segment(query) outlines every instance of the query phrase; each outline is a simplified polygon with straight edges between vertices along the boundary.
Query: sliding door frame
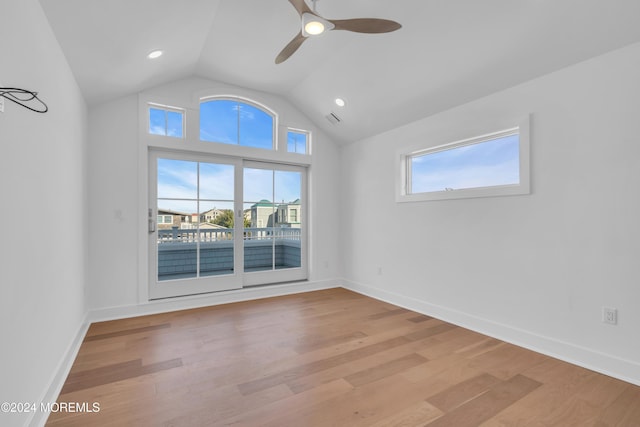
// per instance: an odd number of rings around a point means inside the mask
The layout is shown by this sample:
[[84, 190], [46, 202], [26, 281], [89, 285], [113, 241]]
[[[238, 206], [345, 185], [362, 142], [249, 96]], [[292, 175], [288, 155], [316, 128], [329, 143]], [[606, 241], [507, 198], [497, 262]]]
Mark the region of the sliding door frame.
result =
[[[301, 265], [298, 267], [291, 267], [280, 269], [265, 271], [245, 272], [243, 279], [243, 286], [252, 286], [296, 281], [307, 280], [308, 276], [308, 193], [308, 171], [307, 167], [276, 163], [253, 161], [245, 160], [243, 163], [243, 173], [245, 168], [260, 169], [290, 172], [299, 172], [301, 176], [300, 201], [301, 202], [300, 213], [300, 221], [301, 225], [300, 232], [300, 255]], [[277, 206], [276, 200], [273, 200], [274, 206]]]
[[[242, 209], [242, 160], [208, 154], [176, 152], [164, 150], [150, 149], [148, 157], [149, 184], [148, 193], [149, 198], [148, 207], [149, 224], [148, 233], [149, 299], [157, 299], [190, 295], [242, 288], [242, 260], [243, 228], [242, 222], [234, 221], [233, 236], [233, 246], [234, 266], [233, 273], [221, 275], [205, 276], [192, 278], [163, 280], [158, 280], [158, 226], [151, 224], [156, 222], [157, 214], [157, 165], [158, 159], [164, 159], [230, 165], [234, 167], [234, 213]], [[198, 248], [198, 258], [200, 253]]]
[[[206, 153], [198, 153], [150, 148], [147, 156], [148, 178], [148, 242], [147, 246], [148, 266], [148, 295], [150, 300], [195, 295], [254, 286], [308, 280], [308, 260], [308, 167], [270, 162], [263, 162]], [[233, 232], [234, 254], [234, 270], [232, 274], [217, 275], [180, 279], [158, 280], [158, 228], [156, 222], [158, 206], [157, 195], [157, 167], [158, 159], [165, 159], [207, 163], [234, 165], [234, 227]], [[249, 168], [300, 173], [301, 178], [300, 187], [300, 266], [249, 272], [244, 272], [244, 176], [245, 168]]]

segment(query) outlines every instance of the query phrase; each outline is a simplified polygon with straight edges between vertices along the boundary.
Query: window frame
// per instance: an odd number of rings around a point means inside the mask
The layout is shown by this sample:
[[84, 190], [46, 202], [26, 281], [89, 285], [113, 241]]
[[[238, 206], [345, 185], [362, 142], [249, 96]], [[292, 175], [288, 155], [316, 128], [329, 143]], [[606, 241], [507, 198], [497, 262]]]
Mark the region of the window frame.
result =
[[[530, 194], [530, 124], [529, 115], [519, 121], [517, 126], [502, 130], [430, 147], [421, 147], [408, 150], [399, 151], [396, 161], [397, 166], [396, 177], [396, 202], [414, 202], [427, 201], [506, 196]], [[424, 155], [482, 143], [508, 136], [515, 134], [519, 134], [519, 184], [500, 185], [416, 193], [411, 193], [411, 160], [415, 157]]]
[[[157, 224], [162, 224], [160, 225], [167, 224], [173, 224], [173, 215], [159, 214], [157, 214]], [[169, 218], [169, 221], [167, 221], [167, 218]]]
[[[300, 233], [300, 266], [282, 269], [278, 269], [248, 272], [244, 271], [243, 283], [243, 287], [259, 286], [273, 284], [308, 280], [310, 272], [309, 264], [310, 224], [307, 214], [309, 203], [308, 199], [310, 190], [308, 182], [309, 178], [309, 169], [301, 165], [244, 160], [243, 163], [243, 171], [247, 169], [260, 169], [270, 171], [296, 172], [301, 174], [300, 191], [300, 208], [299, 221], [302, 225]], [[264, 224], [263, 219], [256, 218], [258, 228], [270, 228], [268, 224]], [[279, 204], [274, 199], [272, 202], [274, 214], [278, 211]], [[244, 193], [244, 181], [243, 183], [243, 198], [242, 203], [251, 203]], [[274, 223], [271, 228], [276, 228]]]
[[[279, 118], [277, 113], [265, 105], [251, 99], [238, 96], [222, 95], [214, 95], [199, 98], [198, 109], [198, 133], [197, 140], [203, 144], [210, 144], [223, 145], [235, 147], [242, 147], [261, 150], [269, 152], [278, 152], [278, 126]], [[272, 127], [271, 131], [272, 137], [272, 145], [270, 149], [248, 145], [242, 145], [240, 142], [240, 134], [238, 131], [238, 141], [234, 144], [216, 141], [210, 141], [201, 139], [201, 124], [202, 120], [201, 109], [201, 104], [212, 101], [233, 101], [241, 104], [245, 104], [258, 109], [267, 114], [272, 118]], [[240, 127], [240, 116], [238, 116], [238, 123], [236, 124], [239, 131]]]
[[[151, 102], [147, 102], [146, 116], [147, 130], [147, 134], [153, 137], [163, 137], [184, 140], [187, 138], [186, 131], [187, 128], [186, 123], [186, 110], [182, 108]], [[151, 109], [161, 110], [165, 112], [165, 134], [152, 133], [150, 128], [151, 124]], [[181, 136], [168, 135], [168, 122], [167, 113], [169, 112], [180, 113], [182, 118], [181, 123]]]
[[[287, 153], [291, 153], [301, 155], [310, 155], [311, 149], [311, 132], [307, 130], [300, 129], [288, 127], [286, 130], [286, 137], [283, 145], [285, 146], [284, 149]], [[288, 141], [290, 133], [299, 134], [305, 136], [305, 150], [303, 154], [297, 151], [289, 151]]]

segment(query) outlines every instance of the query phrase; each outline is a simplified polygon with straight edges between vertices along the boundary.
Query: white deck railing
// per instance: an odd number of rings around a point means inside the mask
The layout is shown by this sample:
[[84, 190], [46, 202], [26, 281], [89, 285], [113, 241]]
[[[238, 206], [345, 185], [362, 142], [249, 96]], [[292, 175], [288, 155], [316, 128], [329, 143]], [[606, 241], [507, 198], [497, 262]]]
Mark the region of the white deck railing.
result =
[[[233, 229], [180, 229], [175, 227], [171, 229], [162, 229], [158, 230], [158, 244], [173, 243], [216, 242], [233, 240]], [[244, 240], [262, 240], [267, 239], [300, 240], [300, 228], [282, 228], [272, 227], [270, 228], [245, 228], [243, 232]]]

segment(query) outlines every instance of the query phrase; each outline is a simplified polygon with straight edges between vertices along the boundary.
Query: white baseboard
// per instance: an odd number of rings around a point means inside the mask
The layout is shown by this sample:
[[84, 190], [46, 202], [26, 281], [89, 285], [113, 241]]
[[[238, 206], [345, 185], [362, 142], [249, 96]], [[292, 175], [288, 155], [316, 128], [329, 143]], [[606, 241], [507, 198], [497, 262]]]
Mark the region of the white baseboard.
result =
[[640, 386], [640, 364], [636, 362], [609, 355], [593, 349], [587, 348], [499, 323], [445, 307], [432, 304], [426, 301], [406, 296], [348, 280], [343, 279], [339, 281], [344, 288], [370, 297], [437, 318], [445, 321], [539, 353], [543, 354]]
[[88, 315], [89, 323], [141, 316], [194, 308], [273, 297], [340, 287], [338, 280], [311, 281], [296, 282], [238, 289], [199, 295], [150, 301], [140, 304], [114, 307], [91, 310]]
[[[58, 365], [47, 388], [39, 400], [35, 401], [46, 404], [51, 404], [56, 402], [61, 390], [75, 360], [90, 324], [87, 319], [86, 313], [77, 332], [71, 342], [64, 356]], [[44, 426], [50, 414], [49, 412], [43, 412], [38, 410], [32, 413], [33, 415], [26, 421], [25, 426], [34, 427], [40, 427]]]

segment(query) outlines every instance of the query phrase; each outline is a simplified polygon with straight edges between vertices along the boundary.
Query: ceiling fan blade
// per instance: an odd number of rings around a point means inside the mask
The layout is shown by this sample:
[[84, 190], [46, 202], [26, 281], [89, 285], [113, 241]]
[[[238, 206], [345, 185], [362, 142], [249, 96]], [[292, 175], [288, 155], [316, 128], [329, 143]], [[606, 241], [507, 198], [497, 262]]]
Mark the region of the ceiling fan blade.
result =
[[314, 13], [308, 6], [305, 1], [306, 0], [289, 0], [289, 1], [294, 7], [301, 17], [303, 13]]
[[386, 33], [398, 30], [402, 27], [401, 24], [391, 20], [372, 18], [356, 18], [358, 19], [334, 20], [328, 20], [335, 25], [334, 30], [343, 30], [361, 33]]
[[301, 32], [289, 42], [279, 54], [276, 58], [275, 61], [276, 64], [280, 64], [289, 58], [302, 44], [307, 38], [302, 35], [302, 32]]

